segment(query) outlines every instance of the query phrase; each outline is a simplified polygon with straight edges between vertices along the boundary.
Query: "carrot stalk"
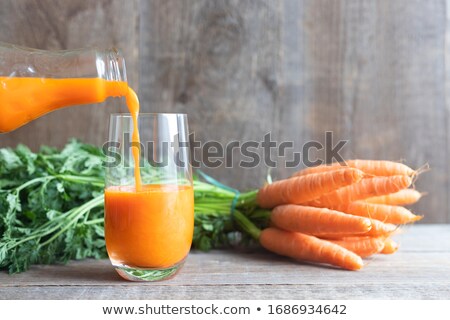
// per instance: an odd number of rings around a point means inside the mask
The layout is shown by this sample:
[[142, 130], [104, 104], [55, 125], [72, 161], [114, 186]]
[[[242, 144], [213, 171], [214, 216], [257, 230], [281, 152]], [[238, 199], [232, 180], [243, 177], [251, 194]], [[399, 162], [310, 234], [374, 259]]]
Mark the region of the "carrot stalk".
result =
[[402, 224], [411, 223], [422, 219], [422, 216], [415, 215], [409, 210], [403, 207], [390, 205], [368, 203], [363, 201], [357, 201], [352, 203], [337, 205], [339, 206], [333, 206], [333, 209], [353, 215], [370, 218], [389, 223], [398, 224]]
[[350, 215], [337, 211], [332, 210], [325, 208], [319, 208], [296, 205], [283, 205], [273, 208], [270, 218], [273, 225], [284, 230], [299, 232], [307, 234], [328, 233], [367, 233], [371, 228], [371, 223], [370, 219]]
[[257, 202], [260, 207], [265, 208], [272, 208], [278, 205], [285, 204], [300, 204], [314, 199], [319, 197], [323, 194], [327, 193], [345, 186], [348, 186], [359, 181], [363, 178], [363, 172], [357, 169], [347, 168], [348, 169], [337, 170], [330, 172], [318, 173], [305, 176], [281, 180], [265, 186], [260, 189], [257, 195]]
[[382, 177], [376, 177], [368, 179], [363, 179], [358, 182], [326, 194], [310, 202], [305, 203], [308, 205], [323, 207], [332, 207], [340, 204], [344, 204], [377, 196], [393, 193], [406, 188], [412, 183], [412, 178], [407, 176], [397, 175], [398, 176]]
[[350, 237], [337, 240], [330, 240], [330, 241], [343, 247], [355, 253], [361, 257], [367, 257], [382, 251], [385, 245], [385, 239], [382, 237]]
[[315, 237], [300, 233], [281, 230], [276, 228], [268, 228], [261, 231], [260, 243], [263, 247], [272, 252], [299, 260], [330, 264], [339, 267], [350, 270], [360, 270], [363, 266], [362, 258], [350, 251], [338, 245], [325, 240], [322, 240]]
[[404, 175], [412, 177], [418, 173], [409, 167], [401, 163], [390, 161], [364, 160], [349, 160], [343, 163], [335, 163], [327, 165], [323, 165], [304, 169], [294, 174], [294, 176], [301, 176], [314, 173], [325, 172], [347, 167], [359, 169], [360, 170], [367, 174], [375, 176], [385, 176]]
[[397, 205], [408, 205], [413, 204], [420, 200], [423, 194], [416, 190], [412, 189], [405, 189], [397, 192], [386, 195], [368, 198], [369, 199], [365, 199], [366, 202], [378, 204]]

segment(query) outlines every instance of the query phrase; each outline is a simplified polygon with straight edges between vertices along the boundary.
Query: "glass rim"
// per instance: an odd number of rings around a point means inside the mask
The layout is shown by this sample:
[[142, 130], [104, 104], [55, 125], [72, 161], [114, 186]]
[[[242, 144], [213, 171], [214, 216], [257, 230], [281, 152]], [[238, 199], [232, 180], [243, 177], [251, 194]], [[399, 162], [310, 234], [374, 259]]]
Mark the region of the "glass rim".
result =
[[[187, 114], [185, 113], [140, 113], [139, 112], [138, 117], [145, 116], [187, 116]], [[111, 113], [110, 116], [113, 117], [132, 117], [131, 113]]]

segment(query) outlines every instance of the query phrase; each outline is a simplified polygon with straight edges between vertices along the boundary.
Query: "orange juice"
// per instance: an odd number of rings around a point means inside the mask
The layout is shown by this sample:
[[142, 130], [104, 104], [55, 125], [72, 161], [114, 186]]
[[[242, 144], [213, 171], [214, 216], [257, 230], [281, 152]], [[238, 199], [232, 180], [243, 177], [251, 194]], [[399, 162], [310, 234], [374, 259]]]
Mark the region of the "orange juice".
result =
[[133, 124], [132, 143], [132, 154], [134, 161], [134, 173], [136, 190], [139, 191], [141, 187], [140, 164], [140, 139], [138, 127], [138, 116], [140, 107], [138, 98], [135, 92], [129, 87], [126, 96], [126, 100], [128, 108], [132, 117]]
[[183, 260], [189, 252], [192, 240], [194, 224], [194, 198], [192, 186], [174, 185], [142, 185], [142, 189], [138, 191], [132, 186], [110, 187], [105, 190], [105, 237], [107, 250], [110, 258], [115, 265], [124, 265], [132, 267], [151, 268], [164, 268], [169, 267]]
[[0, 77], [0, 133], [11, 131], [54, 110], [69, 106], [92, 103], [99, 103], [104, 101], [109, 97], [118, 97], [125, 96], [129, 110], [132, 116], [134, 128], [133, 127], [132, 141], [134, 146], [132, 150], [135, 163], [135, 178], [137, 189], [140, 189], [141, 181], [139, 167], [139, 136], [137, 123], [137, 119], [139, 111], [139, 101], [134, 91], [128, 87], [127, 83], [122, 81], [111, 81], [100, 78], [64, 78]]
[[140, 141], [138, 127], [139, 101], [137, 95], [124, 81], [110, 81], [100, 78], [38, 78], [16, 77], [0, 77], [0, 133], [11, 131], [47, 113], [63, 107], [82, 104], [103, 102], [109, 97], [125, 97], [133, 121], [132, 150], [134, 164], [135, 186], [112, 186], [105, 190], [105, 235], [108, 254], [115, 265], [124, 265], [145, 268], [163, 268], [172, 266], [185, 258], [189, 251], [193, 235], [194, 221], [194, 198], [192, 186], [164, 185], [142, 185], [139, 166], [140, 148]]
[[51, 78], [6, 77], [0, 77], [0, 133], [11, 131], [37, 118], [54, 110], [68, 106], [91, 103], [97, 103], [105, 101], [109, 97], [127, 96], [128, 92], [128, 86], [126, 82], [114, 81], [110, 81], [99, 78], [65, 78], [61, 79]]

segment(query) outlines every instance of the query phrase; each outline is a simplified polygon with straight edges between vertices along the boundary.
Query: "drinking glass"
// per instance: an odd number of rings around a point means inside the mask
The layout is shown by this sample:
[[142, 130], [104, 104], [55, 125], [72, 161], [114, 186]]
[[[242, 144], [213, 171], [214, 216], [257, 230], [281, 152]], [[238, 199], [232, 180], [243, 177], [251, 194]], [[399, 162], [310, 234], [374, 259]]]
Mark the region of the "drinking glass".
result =
[[[167, 279], [173, 276], [180, 270], [190, 249], [194, 226], [194, 197], [188, 140], [188, 131], [187, 116], [183, 114], [139, 114], [140, 152], [139, 162], [134, 160], [132, 149], [138, 147], [132, 144], [133, 121], [130, 114], [113, 114], [110, 119], [109, 132], [109, 140], [103, 147], [106, 155], [105, 220], [105, 236], [107, 252], [112, 263], [119, 275], [128, 280], [139, 281], [153, 281]], [[136, 185], [135, 170], [135, 163], [139, 163], [141, 186]]]

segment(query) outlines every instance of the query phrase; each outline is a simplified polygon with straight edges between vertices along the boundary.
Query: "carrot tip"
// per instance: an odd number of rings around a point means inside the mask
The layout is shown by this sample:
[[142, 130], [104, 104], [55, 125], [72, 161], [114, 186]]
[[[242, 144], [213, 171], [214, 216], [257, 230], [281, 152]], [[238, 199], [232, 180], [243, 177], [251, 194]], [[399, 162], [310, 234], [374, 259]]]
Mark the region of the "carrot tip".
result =
[[370, 218], [364, 218], [363, 220], [363, 224], [365, 225], [367, 229], [366, 228], [366, 232], [370, 231], [372, 228], [372, 223]]
[[388, 236], [399, 235], [404, 234], [405, 231], [399, 227], [400, 228], [398, 228], [389, 234]]
[[365, 173], [361, 170], [354, 168], [352, 168], [352, 171], [354, 175], [354, 183], [356, 183], [369, 176], [371, 176]]
[[426, 163], [424, 165], [420, 167], [416, 170], [414, 172], [412, 176], [412, 184], [414, 185], [419, 175], [430, 170], [431, 170], [429, 165], [430, 164]]
[[383, 254], [392, 254], [396, 252], [399, 248], [399, 244], [391, 240], [387, 240], [387, 242], [385, 242], [385, 246], [384, 247], [381, 251], [380, 253]]
[[414, 176], [416, 176], [420, 175], [420, 174], [431, 170], [430, 165], [427, 163], [426, 163], [420, 167], [416, 170], [414, 172]]
[[353, 266], [355, 267], [350, 270], [356, 270], [354, 271], [362, 269], [364, 267], [364, 263], [362, 258], [360, 256], [356, 256], [359, 258], [355, 261], [358, 263]]
[[413, 177], [407, 177], [407, 184], [406, 188], [407, 188], [412, 185], [415, 180]]

